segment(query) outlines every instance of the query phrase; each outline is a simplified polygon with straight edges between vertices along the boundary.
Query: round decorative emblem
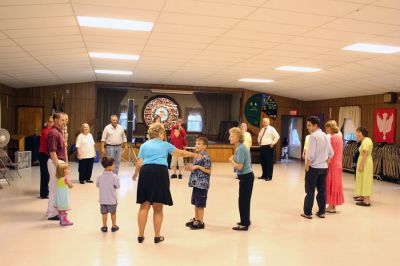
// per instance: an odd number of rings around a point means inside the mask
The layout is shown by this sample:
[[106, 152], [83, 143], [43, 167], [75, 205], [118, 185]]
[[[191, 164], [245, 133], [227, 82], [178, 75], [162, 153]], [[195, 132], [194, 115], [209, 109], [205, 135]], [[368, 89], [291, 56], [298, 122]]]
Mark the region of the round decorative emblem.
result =
[[171, 128], [172, 122], [176, 121], [180, 114], [180, 110], [179, 106], [176, 101], [172, 98], [168, 96], [164, 95], [158, 95], [160, 96], [155, 96], [149, 99], [144, 105], [142, 113], [143, 115], [143, 120], [148, 126], [153, 123], [153, 120], [157, 115], [161, 117], [161, 122], [163, 123], [166, 130], [170, 130]]
[[261, 93], [259, 94], [255, 94], [250, 97], [247, 101], [244, 108], [244, 113], [247, 121], [252, 125], [259, 128], [260, 127], [261, 115], [263, 113], [267, 115], [271, 119], [276, 120], [278, 111], [278, 107], [276, 102], [270, 95]]

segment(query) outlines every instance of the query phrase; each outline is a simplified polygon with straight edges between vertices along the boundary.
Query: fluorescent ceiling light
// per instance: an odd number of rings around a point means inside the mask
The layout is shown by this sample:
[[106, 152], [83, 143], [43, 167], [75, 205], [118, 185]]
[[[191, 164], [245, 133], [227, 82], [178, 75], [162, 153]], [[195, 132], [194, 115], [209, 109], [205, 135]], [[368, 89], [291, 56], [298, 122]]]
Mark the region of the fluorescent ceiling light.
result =
[[341, 48], [344, 50], [355, 51], [364, 52], [377, 53], [390, 54], [400, 52], [400, 47], [384, 45], [371, 44], [365, 43], [357, 43]]
[[193, 94], [193, 91], [177, 90], [169, 90], [155, 89], [151, 89], [151, 92], [154, 93], [171, 94], [183, 94], [188, 95]]
[[89, 56], [93, 58], [99, 58], [112, 59], [127, 60], [136, 61], [139, 59], [139, 55], [124, 54], [106, 53], [93, 52], [89, 52]]
[[269, 83], [275, 81], [273, 80], [264, 79], [250, 78], [243, 78], [238, 81], [243, 82], [261, 83]]
[[153, 27], [154, 23], [150, 22], [141, 21], [137, 21], [124, 19], [117, 19], [97, 17], [77, 16], [78, 21], [80, 26], [91, 27], [105, 28], [121, 30], [144, 31], [151, 31]]
[[278, 70], [286, 71], [303, 72], [317, 72], [321, 70], [320, 68], [301, 67], [299, 66], [281, 66], [276, 68]]
[[122, 75], [131, 75], [134, 73], [131, 71], [115, 70], [96, 69], [95, 72], [95, 73], [100, 74], [105, 74]]

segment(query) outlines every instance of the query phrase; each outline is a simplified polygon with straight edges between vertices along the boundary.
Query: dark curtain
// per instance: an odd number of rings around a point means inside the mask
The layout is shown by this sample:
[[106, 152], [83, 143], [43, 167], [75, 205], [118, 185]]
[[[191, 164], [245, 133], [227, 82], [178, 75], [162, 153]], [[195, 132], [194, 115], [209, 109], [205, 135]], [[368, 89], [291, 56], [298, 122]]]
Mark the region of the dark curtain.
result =
[[223, 121], [230, 121], [231, 117], [231, 108], [232, 96], [231, 94], [215, 93], [197, 93], [196, 91], [195, 96], [196, 98], [202, 106], [203, 132], [203, 134], [210, 135], [218, 135], [219, 133], [220, 123]]
[[121, 110], [120, 106], [122, 101], [127, 93], [126, 89], [102, 88], [98, 88], [97, 91], [97, 131], [97, 138], [101, 137], [102, 132], [105, 126], [110, 123], [110, 116], [115, 114], [119, 117]]

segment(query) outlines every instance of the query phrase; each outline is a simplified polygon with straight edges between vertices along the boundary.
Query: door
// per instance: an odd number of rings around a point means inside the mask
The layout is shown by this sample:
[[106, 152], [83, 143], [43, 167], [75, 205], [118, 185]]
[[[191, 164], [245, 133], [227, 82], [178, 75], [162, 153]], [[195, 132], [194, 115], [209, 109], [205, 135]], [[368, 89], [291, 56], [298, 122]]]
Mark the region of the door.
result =
[[303, 121], [303, 116], [298, 116], [282, 115], [282, 127], [281, 134], [282, 144], [281, 159], [288, 158], [301, 159], [302, 147], [302, 143]]
[[17, 129], [17, 133], [25, 136], [36, 135], [34, 134], [39, 135], [43, 126], [43, 107], [30, 107], [18, 106], [17, 109], [18, 125]]

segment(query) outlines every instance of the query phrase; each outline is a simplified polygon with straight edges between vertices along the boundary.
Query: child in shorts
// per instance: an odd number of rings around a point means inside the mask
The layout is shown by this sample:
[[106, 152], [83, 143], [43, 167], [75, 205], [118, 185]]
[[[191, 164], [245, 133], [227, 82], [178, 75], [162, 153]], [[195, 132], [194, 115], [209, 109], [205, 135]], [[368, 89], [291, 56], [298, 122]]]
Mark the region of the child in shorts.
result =
[[111, 218], [112, 224], [111, 231], [115, 232], [119, 230], [119, 228], [116, 224], [117, 196], [116, 191], [120, 186], [119, 177], [113, 172], [114, 166], [114, 159], [111, 157], [102, 157], [101, 163], [105, 171], [97, 178], [96, 185], [99, 189], [99, 198], [100, 208], [102, 216], [103, 225], [101, 228], [102, 232], [108, 232], [107, 222], [107, 218], [109, 212], [111, 214]]

